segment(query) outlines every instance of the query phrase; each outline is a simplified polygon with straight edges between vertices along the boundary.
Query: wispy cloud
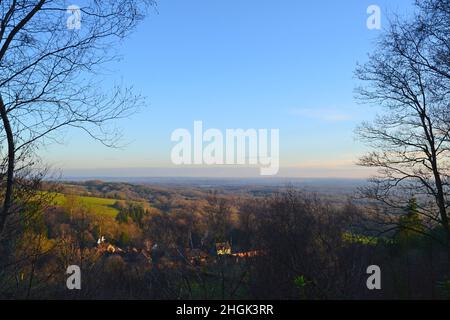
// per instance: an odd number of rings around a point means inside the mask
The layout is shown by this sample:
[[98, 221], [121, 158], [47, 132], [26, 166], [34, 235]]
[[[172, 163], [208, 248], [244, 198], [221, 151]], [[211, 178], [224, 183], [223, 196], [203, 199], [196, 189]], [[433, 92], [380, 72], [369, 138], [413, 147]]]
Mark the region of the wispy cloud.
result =
[[289, 113], [292, 115], [304, 117], [329, 122], [337, 122], [348, 121], [352, 119], [352, 116], [334, 108], [292, 108]]

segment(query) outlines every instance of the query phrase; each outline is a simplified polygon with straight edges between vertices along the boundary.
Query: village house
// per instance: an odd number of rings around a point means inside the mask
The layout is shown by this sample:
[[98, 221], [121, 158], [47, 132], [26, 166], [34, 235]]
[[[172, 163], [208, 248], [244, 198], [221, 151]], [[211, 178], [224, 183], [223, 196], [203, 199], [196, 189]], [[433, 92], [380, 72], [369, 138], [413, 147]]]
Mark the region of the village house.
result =
[[186, 258], [189, 262], [191, 265], [196, 266], [204, 265], [208, 263], [211, 259], [211, 257], [206, 253], [199, 249], [187, 249], [186, 252]]
[[223, 242], [219, 243], [216, 243], [216, 252], [217, 256], [223, 256], [230, 255], [232, 254], [232, 250], [231, 246], [229, 242]]

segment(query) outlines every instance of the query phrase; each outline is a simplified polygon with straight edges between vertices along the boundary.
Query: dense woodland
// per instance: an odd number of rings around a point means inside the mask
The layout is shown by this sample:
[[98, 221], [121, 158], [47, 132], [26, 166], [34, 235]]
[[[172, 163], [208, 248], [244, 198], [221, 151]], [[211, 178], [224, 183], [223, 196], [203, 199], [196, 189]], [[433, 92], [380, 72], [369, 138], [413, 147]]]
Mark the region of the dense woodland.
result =
[[[226, 299], [250, 298], [263, 299], [424, 298], [448, 298], [450, 293], [447, 257], [445, 247], [429, 237], [409, 229], [412, 224], [417, 228], [423, 223], [416, 212], [416, 200], [411, 198], [410, 205], [397, 215], [403, 227], [388, 233], [376, 232], [380, 207], [354, 199], [350, 193], [332, 204], [319, 194], [310, 194], [298, 191], [292, 186], [279, 187], [270, 197], [253, 195], [251, 191], [232, 192], [199, 187], [181, 188], [181, 193], [177, 187], [89, 181], [84, 183], [42, 183], [42, 190], [29, 200], [26, 212], [22, 212], [14, 242], [2, 242], [2, 257], [9, 256], [9, 260], [2, 260], [2, 272], [0, 276], [1, 298], [124, 299]], [[67, 290], [66, 285], [66, 268], [70, 265], [80, 265], [82, 272], [82, 290]], [[379, 265], [382, 271], [382, 290], [369, 291], [366, 286], [367, 268], [371, 264]], [[444, 236], [436, 226], [433, 237]]]

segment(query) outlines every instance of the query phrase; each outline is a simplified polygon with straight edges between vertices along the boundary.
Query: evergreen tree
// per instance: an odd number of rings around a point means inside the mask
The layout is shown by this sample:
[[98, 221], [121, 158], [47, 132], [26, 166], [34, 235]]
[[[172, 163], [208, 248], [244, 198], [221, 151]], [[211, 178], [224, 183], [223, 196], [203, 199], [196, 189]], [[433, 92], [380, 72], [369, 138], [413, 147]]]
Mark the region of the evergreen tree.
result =
[[401, 242], [409, 242], [413, 238], [423, 233], [424, 229], [420, 215], [416, 198], [412, 197], [409, 201], [407, 206], [405, 210], [407, 212], [399, 220], [399, 228], [398, 237]]

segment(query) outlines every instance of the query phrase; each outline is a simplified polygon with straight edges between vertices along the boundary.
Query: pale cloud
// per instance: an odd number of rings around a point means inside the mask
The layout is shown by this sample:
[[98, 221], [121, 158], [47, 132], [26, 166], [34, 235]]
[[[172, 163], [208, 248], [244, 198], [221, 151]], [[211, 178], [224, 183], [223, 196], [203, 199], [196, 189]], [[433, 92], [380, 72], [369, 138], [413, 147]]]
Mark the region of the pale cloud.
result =
[[315, 119], [322, 121], [331, 122], [339, 122], [352, 120], [352, 116], [334, 108], [294, 108], [290, 110], [290, 114], [292, 115]]

